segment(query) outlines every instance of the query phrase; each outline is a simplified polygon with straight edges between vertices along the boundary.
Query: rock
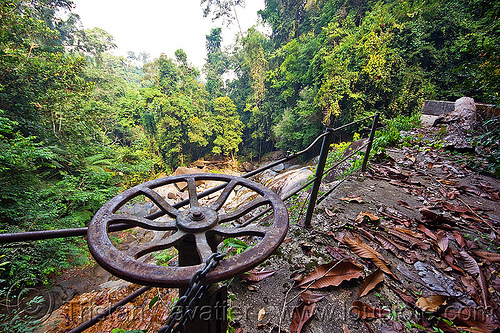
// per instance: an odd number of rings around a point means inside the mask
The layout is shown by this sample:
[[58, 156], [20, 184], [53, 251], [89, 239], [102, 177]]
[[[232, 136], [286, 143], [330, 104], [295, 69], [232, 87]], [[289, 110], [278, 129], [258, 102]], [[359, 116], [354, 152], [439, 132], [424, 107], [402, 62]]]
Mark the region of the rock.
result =
[[278, 175], [272, 179], [268, 182], [267, 186], [272, 190], [283, 197], [284, 196], [289, 193], [292, 192], [300, 187], [302, 183], [306, 182], [313, 173], [309, 167], [304, 167], [302, 168], [288, 171], [284, 173]]
[[[179, 175], [190, 174], [200, 173], [200, 170], [191, 168], [183, 167], [179, 167], [175, 170], [174, 174], [175, 176]], [[185, 182], [177, 182], [179, 183], [175, 183], [175, 184], [180, 191], [184, 191], [187, 187], [187, 183]], [[196, 181], [196, 186], [202, 185], [203, 181]]]
[[455, 101], [455, 107], [454, 111], [443, 115], [436, 119], [433, 125], [434, 126], [441, 124], [447, 124], [446, 130], [447, 134], [443, 139], [443, 148], [463, 152], [474, 152], [474, 148], [467, 140], [468, 133], [466, 132], [473, 129], [476, 123], [476, 106], [473, 98], [467, 97], [463, 97]]
[[467, 97], [462, 97], [455, 101], [455, 106], [454, 111], [447, 113], [436, 119], [436, 120], [432, 126], [436, 126], [440, 124], [449, 124], [454, 123], [460, 126], [463, 130], [467, 130], [472, 129], [472, 127], [476, 121], [476, 108], [475, 103], [473, 98]]
[[284, 170], [285, 168], [284, 164], [282, 163], [279, 164], [271, 168], [271, 170], [272, 170], [276, 172], [280, 172]]
[[273, 177], [277, 175], [277, 172], [274, 171], [270, 169], [269, 169], [262, 172], [258, 175], [258, 178], [259, 182], [265, 186]]
[[254, 169], [254, 167], [252, 163], [248, 162], [243, 162], [242, 166], [244, 171], [249, 172], [253, 171]]
[[170, 191], [167, 195], [167, 198], [170, 199], [175, 199], [177, 196], [175, 193], [171, 192]]

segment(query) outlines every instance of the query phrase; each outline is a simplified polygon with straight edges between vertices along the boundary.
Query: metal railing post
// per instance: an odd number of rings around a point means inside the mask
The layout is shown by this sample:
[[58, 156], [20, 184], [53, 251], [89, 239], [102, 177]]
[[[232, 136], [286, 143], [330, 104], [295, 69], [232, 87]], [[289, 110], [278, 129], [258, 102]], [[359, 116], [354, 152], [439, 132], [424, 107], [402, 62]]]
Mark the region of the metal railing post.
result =
[[323, 139], [321, 150], [316, 171], [315, 179], [309, 200], [308, 206], [304, 222], [304, 224], [307, 228], [311, 227], [311, 223], [313, 211], [315, 207], [316, 202], [319, 189], [321, 183], [324, 170], [329, 150], [330, 145], [333, 137], [333, 131], [330, 129], [326, 129], [328, 133]]
[[362, 172], [366, 172], [367, 166], [367, 164], [372, 146], [376, 129], [378, 124], [379, 113], [376, 113], [374, 117], [368, 143], [363, 161], [362, 166]]

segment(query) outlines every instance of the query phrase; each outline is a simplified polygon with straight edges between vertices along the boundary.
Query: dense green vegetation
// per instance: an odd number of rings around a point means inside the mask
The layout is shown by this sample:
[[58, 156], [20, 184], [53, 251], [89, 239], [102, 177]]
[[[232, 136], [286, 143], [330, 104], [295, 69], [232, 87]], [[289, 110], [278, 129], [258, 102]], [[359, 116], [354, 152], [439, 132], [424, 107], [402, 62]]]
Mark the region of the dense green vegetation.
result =
[[[113, 38], [103, 29], [80, 30], [70, 0], [12, 0], [0, 2], [0, 231], [6, 232], [79, 227], [85, 226], [99, 207], [121, 189], [141, 182], [208, 155], [217, 155], [229, 158], [255, 158], [275, 149], [290, 150], [303, 148], [328, 126], [336, 126], [380, 112], [384, 120], [410, 115], [419, 110], [424, 99], [453, 100], [466, 94], [482, 102], [499, 104], [500, 68], [500, 3], [483, 0], [420, 0], [416, 1], [322, 0], [305, 1], [269, 0], [259, 16], [272, 30], [270, 37], [255, 28], [243, 32], [231, 49], [222, 49], [221, 28], [213, 29], [206, 39], [207, 59], [203, 69], [193, 68], [184, 50], [177, 50], [172, 57], [165, 55], [148, 62], [148, 54], [130, 52], [127, 58], [114, 56], [106, 52], [116, 47]], [[5, 263], [0, 275], [4, 283], [20, 278], [46, 275], [79, 261], [77, 254], [86, 249], [81, 239], [43, 241], [2, 246], [0, 254]], [[230, 20], [241, 1], [205, 1], [201, 2], [205, 13]], [[71, 15], [58, 15], [65, 10]]]

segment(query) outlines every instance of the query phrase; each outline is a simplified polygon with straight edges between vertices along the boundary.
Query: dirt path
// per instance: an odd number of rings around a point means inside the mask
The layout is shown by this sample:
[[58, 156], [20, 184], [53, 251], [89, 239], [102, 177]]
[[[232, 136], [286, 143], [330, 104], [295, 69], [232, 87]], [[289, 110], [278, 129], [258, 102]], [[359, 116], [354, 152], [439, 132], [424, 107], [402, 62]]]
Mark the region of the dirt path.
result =
[[[283, 332], [289, 332], [293, 317], [301, 324], [306, 317], [294, 316], [293, 312], [302, 302], [299, 295], [300, 288], [291, 288], [295, 282], [291, 279], [301, 270], [306, 275], [322, 264], [349, 260], [360, 266], [362, 277], [357, 277], [360, 271], [332, 270], [329, 274], [331, 280], [320, 280], [325, 287], [311, 290], [315, 295], [327, 295], [315, 304], [315, 314], [303, 327], [302, 332], [410, 332], [430, 331], [459, 332], [459, 326], [463, 331], [490, 332], [497, 329], [500, 282], [499, 274], [500, 248], [499, 234], [500, 210], [499, 200], [500, 182], [496, 179], [476, 174], [457, 161], [459, 157], [421, 145], [412, 149], [388, 149], [386, 154], [371, 162], [370, 173], [349, 179], [317, 207], [311, 231], [292, 224], [289, 234], [290, 241], [282, 245], [279, 252], [262, 265], [264, 270], [277, 270], [273, 276], [255, 284], [250, 292], [246, 283], [236, 280], [231, 283], [231, 289], [237, 297], [233, 305], [237, 313], [236, 320], [244, 332], [276, 332], [280, 321]], [[378, 268], [383, 269], [383, 280], [363, 297], [358, 296], [363, 283]], [[267, 315], [258, 322], [258, 312], [264, 308]], [[306, 313], [312, 306], [301, 308]], [[373, 258], [372, 250], [379, 254]]]
[[[286, 240], [274, 254], [254, 271], [274, 271], [273, 275], [255, 283], [247, 282], [238, 277], [228, 281], [230, 293], [235, 294], [230, 306], [234, 311], [233, 327], [239, 332], [278, 332], [278, 325], [284, 333], [303, 325], [302, 332], [440, 332], [474, 331], [463, 327], [475, 327], [474, 332], [490, 332], [497, 328], [500, 282], [499, 271], [500, 181], [473, 172], [465, 167], [460, 157], [432, 148], [434, 140], [428, 130], [422, 129], [420, 133], [412, 133], [416, 138], [414, 148], [391, 149], [371, 162], [369, 173], [352, 177], [325, 199], [316, 209], [311, 231], [292, 222]], [[167, 318], [169, 303], [177, 294], [172, 290], [155, 288], [116, 313], [113, 317], [87, 332], [108, 332], [114, 327], [156, 331]], [[116, 281], [92, 293], [87, 293], [109, 278], [98, 266], [68, 276], [59, 284], [67, 298], [80, 294], [72, 302], [76, 304], [100, 305], [104, 308], [118, 297], [139, 287]], [[71, 309], [69, 302], [52, 315], [52, 332], [59, 332], [73, 327], [85, 318], [67, 314]], [[326, 278], [320, 279], [301, 296], [299, 284], [326, 273]], [[159, 294], [161, 299], [151, 308], [151, 300]], [[366, 282], [366, 296], [358, 296]], [[302, 317], [293, 314], [300, 309]], [[308, 314], [315, 314], [307, 321]]]

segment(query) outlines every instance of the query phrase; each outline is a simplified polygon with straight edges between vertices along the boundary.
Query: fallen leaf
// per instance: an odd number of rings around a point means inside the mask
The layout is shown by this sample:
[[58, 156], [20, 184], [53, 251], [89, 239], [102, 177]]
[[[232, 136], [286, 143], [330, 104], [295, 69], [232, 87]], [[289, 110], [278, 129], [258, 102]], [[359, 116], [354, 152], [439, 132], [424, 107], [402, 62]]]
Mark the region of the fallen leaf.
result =
[[447, 248], [449, 249], [445, 252], [443, 258], [444, 256], [445, 261], [449, 264], [452, 269], [454, 269], [464, 275], [465, 275], [465, 273], [462, 269], [462, 268], [455, 265], [454, 261], [455, 259], [452, 252], [450, 248]]
[[364, 202], [362, 198], [359, 196], [350, 196], [342, 198], [337, 198], [340, 200], [350, 202], [348, 203], [354, 202], [358, 203], [362, 203]]
[[347, 252], [340, 248], [336, 247], [327, 246], [326, 250], [332, 257], [338, 261], [340, 261], [349, 258], [350, 256]]
[[332, 217], [336, 215], [332, 212], [332, 211], [327, 208], [325, 208], [325, 212], [326, 212], [328, 216]]
[[265, 310], [265, 308], [263, 308], [259, 310], [258, 315], [258, 321], [262, 321], [266, 313]]
[[432, 296], [424, 297], [420, 297], [416, 302], [416, 306], [420, 309], [424, 311], [431, 312], [435, 312], [441, 305], [445, 305], [447, 300], [447, 296], [439, 295], [430, 295]]
[[483, 251], [474, 251], [473, 249], [472, 253], [484, 259], [486, 259], [492, 262], [500, 262], [500, 253], [494, 253]]
[[464, 260], [464, 267], [467, 272], [472, 275], [476, 275], [477, 280], [481, 289], [481, 294], [484, 306], [488, 308], [488, 287], [486, 283], [486, 280], [478, 264], [475, 259], [470, 256], [466, 251], [461, 251], [460, 254]]
[[374, 222], [381, 220], [379, 219], [381, 218], [369, 212], [360, 212], [355, 220], [355, 223], [361, 223], [366, 218], [371, 221]]
[[306, 304], [311, 304], [316, 303], [322, 300], [322, 299], [331, 294], [313, 294], [307, 291], [305, 292], [303, 292], [300, 296], [302, 301]]
[[430, 238], [434, 240], [437, 240], [437, 238], [436, 234], [422, 224], [420, 222], [417, 226], [417, 230], [421, 231]]
[[415, 232], [411, 230], [401, 228], [397, 227], [393, 228], [398, 231], [409, 235], [413, 237], [421, 239], [423, 238], [422, 234]]
[[357, 314], [362, 318], [360, 319], [375, 318], [380, 318], [385, 317], [388, 313], [389, 315], [390, 311], [379, 308], [375, 308], [367, 304], [357, 300], [353, 302], [353, 304], [352, 311]]
[[404, 201], [399, 200], [398, 203], [402, 206], [409, 209], [412, 209], [411, 205], [410, 207], [409, 204]]
[[409, 242], [412, 246], [416, 246], [415, 245], [424, 250], [428, 250], [430, 247], [430, 245], [417, 238], [413, 236], [408, 233], [402, 232], [400, 230], [407, 230], [405, 229], [398, 228], [396, 229], [389, 229], [389, 233], [403, 240]]
[[377, 269], [377, 270], [371, 273], [365, 280], [360, 288], [358, 295], [359, 298], [367, 294], [373, 289], [375, 288], [377, 284], [378, 284], [384, 280], [384, 273], [379, 269]]
[[457, 185], [457, 182], [456, 181], [452, 181], [444, 179], [438, 179], [438, 183], [439, 182], [446, 185], [453, 185], [451, 186]]
[[416, 300], [415, 299], [414, 297], [405, 293], [398, 288], [392, 287], [390, 288], [403, 300], [408, 304], [413, 306], [414, 305]]
[[390, 275], [397, 280], [398, 279], [390, 270], [387, 266], [382, 256], [370, 246], [364, 243], [360, 240], [356, 238], [357, 239], [352, 239], [346, 236], [344, 236], [343, 240], [349, 247], [352, 251], [362, 258], [369, 259], [378, 267], [385, 273]]
[[441, 253], [445, 253], [448, 248], [448, 238], [446, 234], [443, 230], [440, 230], [436, 235], [437, 239], [438, 240], [436, 240], [440, 250], [441, 250]]
[[[358, 278], [363, 276], [364, 269], [361, 265], [357, 265], [350, 261], [336, 262], [338, 263], [333, 262], [319, 266], [312, 272], [305, 276], [298, 286], [298, 287], [305, 288], [312, 282], [310, 289], [317, 289], [329, 286], [338, 286], [344, 281]], [[335, 264], [336, 266], [332, 268]]]
[[469, 212], [462, 212], [464, 213], [460, 213], [460, 217], [465, 218], [463, 219], [479, 222], [483, 222], [483, 219], [477, 215], [473, 213]]
[[410, 155], [407, 155], [406, 158], [414, 163], [416, 160], [416, 158]]
[[276, 271], [263, 271], [259, 272], [253, 271], [249, 271], [241, 275], [240, 276], [241, 281], [242, 280], [254, 282], [258, 282], [268, 277], [273, 275]]
[[460, 251], [460, 254], [464, 260], [464, 267], [467, 272], [472, 275], [479, 275], [480, 273], [480, 268], [478, 264], [475, 259], [470, 256], [466, 251]]
[[290, 327], [290, 333], [300, 333], [305, 323], [314, 315], [315, 311], [316, 303], [309, 304], [301, 303], [300, 305], [294, 308], [292, 316], [292, 321]]
[[452, 321], [455, 325], [460, 326], [479, 328], [487, 332], [492, 332], [499, 327], [495, 322], [492, 317], [486, 315], [481, 311], [475, 308], [466, 307], [460, 308], [452, 307], [448, 307], [438, 313], [439, 315]]
[[249, 284], [247, 287], [248, 290], [251, 291], [257, 291], [258, 289], [256, 286]]
[[467, 276], [460, 277], [463, 284], [467, 289], [467, 293], [479, 304], [482, 302], [478, 293], [478, 289], [479, 287], [476, 280], [472, 277], [467, 275]]
[[471, 211], [466, 207], [460, 206], [456, 206], [450, 203], [446, 202], [445, 201], [442, 205], [444, 209], [454, 212], [462, 213]]
[[466, 242], [464, 238], [459, 232], [454, 230], [453, 233], [454, 237], [457, 242], [462, 248], [466, 246]]
[[381, 333], [402, 333], [407, 332], [407, 331], [403, 322], [390, 320], [384, 323], [381, 328]]
[[419, 261], [417, 261], [414, 266], [418, 273], [419, 278], [423, 281], [425, 286], [431, 290], [438, 294], [444, 294], [452, 296], [461, 296], [461, 294], [458, 290], [458, 288], [454, 281], [444, 275], [433, 267], [429, 265]]

